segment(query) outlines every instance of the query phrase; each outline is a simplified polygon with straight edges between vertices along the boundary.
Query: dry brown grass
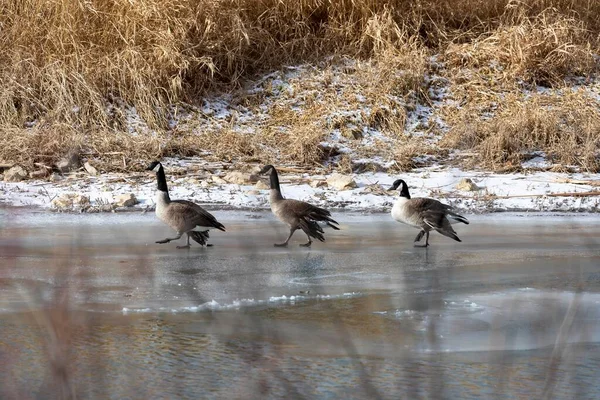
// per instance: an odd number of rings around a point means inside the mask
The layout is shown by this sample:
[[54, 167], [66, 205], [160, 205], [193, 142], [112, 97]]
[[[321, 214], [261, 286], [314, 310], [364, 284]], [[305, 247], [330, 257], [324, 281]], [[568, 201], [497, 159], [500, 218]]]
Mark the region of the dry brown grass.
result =
[[450, 68], [465, 68], [471, 71], [476, 71], [480, 75], [488, 75], [507, 83], [512, 84], [523, 81], [535, 84], [550, 85], [562, 85], [566, 76], [591, 74], [597, 68], [591, 46], [593, 38], [583, 21], [559, 14], [554, 10], [547, 10], [531, 19], [521, 14], [508, 23], [503, 23], [497, 28], [467, 43], [449, 45], [443, 57]]
[[[446, 65], [452, 97], [460, 106], [451, 105], [443, 108], [440, 113], [451, 128], [442, 143], [447, 148], [457, 148], [474, 151], [469, 164], [495, 169], [518, 168], [531, 151], [544, 151], [556, 163], [563, 167], [576, 166], [592, 172], [598, 171], [599, 165], [597, 159], [600, 147], [598, 101], [583, 90], [574, 91], [568, 86], [570, 77], [589, 77], [598, 71], [598, 64], [594, 57], [596, 41], [584, 20], [558, 13], [557, 9], [547, 9], [530, 19], [520, 10], [493, 30], [474, 39], [468, 43], [449, 45], [443, 55]], [[553, 88], [538, 94], [536, 84]]]
[[[252, 121], [245, 127], [253, 133], [243, 133], [229, 123], [222, 127], [211, 126], [200, 130], [198, 137], [200, 147], [220, 159], [279, 163], [283, 162], [313, 167], [322, 165], [324, 161], [338, 154], [337, 144], [331, 136], [342, 136], [346, 147], [352, 149], [356, 156], [392, 156], [396, 141], [402, 138], [407, 115], [406, 107], [425, 97], [424, 77], [428, 67], [425, 50], [399, 30], [392, 38], [364, 39], [377, 42], [378, 53], [365, 61], [334, 58], [317, 67], [300, 70], [297, 75], [286, 80], [287, 89], [278, 88], [281, 76], [261, 83], [259, 92], [241, 90], [233, 102], [248, 108], [255, 115], [262, 114], [265, 118], [263, 122]], [[373, 129], [388, 137], [387, 141], [379, 140], [374, 146], [365, 146], [363, 139], [366, 135], [363, 129]], [[182, 131], [188, 132], [200, 129], [193, 125], [180, 127]], [[394, 40], [402, 40], [405, 46], [398, 46]], [[321, 142], [330, 142], [333, 146], [324, 146]], [[388, 15], [386, 22], [394, 27]]]
[[[488, 119], [476, 118], [456, 125], [445, 139], [445, 146], [451, 148], [474, 149], [478, 152], [471, 160], [472, 164], [497, 169], [501, 169], [511, 165], [518, 167], [532, 151], [545, 151], [550, 160], [565, 167], [570, 166], [579, 166], [588, 171], [595, 172], [599, 170], [600, 140], [600, 112], [596, 101], [583, 92], [565, 89], [566, 93], [561, 96], [542, 94], [536, 94], [529, 97], [512, 95], [498, 102], [498, 106], [494, 116]], [[467, 114], [471, 108], [462, 112]]]
[[[387, 137], [402, 139], [407, 108], [417, 100], [427, 102], [427, 88], [422, 79], [429, 68], [428, 55], [442, 53], [456, 98], [467, 82], [467, 108], [487, 108], [499, 89], [515, 88], [516, 82], [545, 83], [560, 87], [566, 76], [587, 74], [597, 70], [593, 57], [600, 31], [600, 3], [587, 0], [476, 1], [468, 0], [375, 0], [326, 2], [322, 0], [240, 0], [56, 1], [26, 0], [0, 3], [0, 143], [0, 160], [29, 164], [54, 161], [77, 143], [94, 154], [121, 152], [132, 160], [164, 155], [192, 155], [208, 149], [216, 157], [286, 161], [308, 165], [319, 163], [330, 154], [317, 145], [335, 129], [343, 130], [346, 136], [357, 136], [363, 126], [381, 130]], [[271, 122], [261, 122], [256, 135], [250, 136], [225, 127], [219, 131], [205, 132], [196, 140], [190, 130], [168, 131], [166, 123], [172, 104], [200, 102], [207, 90], [232, 90], [242, 86], [245, 79], [261, 72], [300, 62], [318, 63], [330, 55], [358, 60], [349, 72], [370, 111], [351, 121], [325, 117], [341, 109], [357, 107], [353, 91], [339, 96], [334, 85], [341, 71], [329, 68], [330, 86], [319, 85], [320, 101], [306, 101], [302, 112], [313, 112], [313, 118], [294, 116], [287, 110], [270, 110]], [[133, 105], [157, 135], [145, 137], [128, 135], [124, 109]], [[392, 143], [382, 147], [382, 154], [398, 153]], [[468, 125], [474, 121], [453, 120]]]
[[30, 129], [24, 129], [8, 127], [0, 130], [0, 137], [2, 137], [2, 150], [3, 158], [18, 163], [27, 165], [35, 162], [44, 163], [49, 163], [56, 160], [56, 154], [62, 154], [75, 147], [83, 142], [83, 136], [67, 124], [57, 124], [50, 126], [41, 126]]
[[409, 171], [419, 166], [415, 159], [417, 157], [430, 154], [436, 154], [439, 152], [431, 148], [433, 146], [428, 145], [420, 138], [411, 138], [397, 147], [394, 156], [395, 166], [394, 171]]

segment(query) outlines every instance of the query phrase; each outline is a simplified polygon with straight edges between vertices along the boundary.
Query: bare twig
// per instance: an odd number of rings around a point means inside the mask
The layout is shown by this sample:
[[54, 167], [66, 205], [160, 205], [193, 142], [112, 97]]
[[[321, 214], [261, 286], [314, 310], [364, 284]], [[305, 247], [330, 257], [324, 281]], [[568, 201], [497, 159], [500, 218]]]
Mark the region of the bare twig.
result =
[[557, 178], [556, 177], [555, 182], [562, 183], [567, 183], [579, 185], [598, 186], [600, 186], [600, 180], [582, 180], [567, 178]]

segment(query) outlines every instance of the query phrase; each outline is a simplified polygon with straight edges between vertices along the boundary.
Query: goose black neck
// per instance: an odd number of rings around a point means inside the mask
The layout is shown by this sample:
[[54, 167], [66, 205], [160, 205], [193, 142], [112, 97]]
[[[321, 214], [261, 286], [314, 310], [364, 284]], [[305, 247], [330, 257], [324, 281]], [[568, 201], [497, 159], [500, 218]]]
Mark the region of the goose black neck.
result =
[[275, 190], [280, 191], [280, 185], [278, 177], [278, 174], [274, 167], [271, 169], [270, 178], [270, 188]]
[[168, 189], [165, 175], [163, 167], [161, 165], [158, 170], [156, 176], [157, 174], [157, 189], [164, 192], [168, 193]]
[[408, 187], [406, 184], [403, 184], [402, 187], [400, 194], [400, 196], [405, 198], [407, 199], [411, 199], [411, 198]]

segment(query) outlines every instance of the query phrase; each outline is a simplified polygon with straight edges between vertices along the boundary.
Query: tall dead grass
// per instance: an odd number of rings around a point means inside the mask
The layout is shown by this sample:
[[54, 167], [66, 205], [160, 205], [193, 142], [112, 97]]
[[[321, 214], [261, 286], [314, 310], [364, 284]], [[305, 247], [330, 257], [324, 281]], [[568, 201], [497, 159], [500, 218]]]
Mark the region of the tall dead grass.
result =
[[[60, 142], [65, 130], [73, 133], [73, 141], [116, 143], [126, 129], [123, 107], [133, 106], [148, 124], [164, 134], [171, 105], [182, 101], [197, 103], [208, 89], [231, 90], [256, 73], [293, 63], [321, 60], [325, 55], [344, 55], [381, 64], [391, 60], [391, 66], [406, 73], [399, 81], [390, 74], [380, 76], [380, 83], [370, 90], [377, 92], [385, 82], [401, 94], [421, 90], [424, 55], [444, 51], [448, 63], [456, 67], [479, 67], [494, 61], [502, 66], [504, 75], [529, 81], [559, 83], [565, 75], [586, 73], [593, 68], [592, 54], [600, 28], [600, 3], [587, 0], [478, 1], [466, 0], [345, 0], [330, 2], [319, 0], [162, 0], [132, 1], [126, 0], [60, 1], [24, 0], [17, 2], [0, 2], [0, 141], [0, 158], [6, 161], [38, 162], [44, 141]], [[300, 138], [278, 141], [290, 144], [291, 159], [310, 164], [323, 155], [314, 147], [320, 136], [314, 133], [322, 126], [292, 126], [301, 135], [309, 134], [307, 146]], [[380, 96], [384, 106], [372, 114], [371, 124], [384, 124], [384, 128], [397, 132], [402, 130], [403, 122], [386, 111], [386, 96]], [[198, 145], [187, 148], [163, 142], [162, 148], [184, 153], [195, 152]], [[415, 64], [405, 61], [393, 65], [408, 46], [415, 55]], [[41, 131], [46, 135], [58, 134], [58, 139], [27, 140]], [[139, 138], [152, 145], [147, 152], [154, 153], [155, 139]], [[14, 141], [27, 145], [15, 155]], [[256, 142], [245, 149], [261, 148]], [[52, 154], [57, 158], [62, 151], [58, 148]], [[97, 135], [115, 136], [98, 140]], [[32, 134], [27, 126], [36, 125]], [[266, 130], [276, 131], [275, 125]]]
[[592, 45], [594, 38], [583, 21], [558, 13], [553, 9], [547, 9], [531, 19], [522, 13], [501, 24], [494, 30], [487, 32], [467, 43], [449, 45], [444, 54], [444, 58], [450, 68], [466, 68], [481, 75], [490, 75], [509, 83], [516, 83], [520, 81], [551, 86], [564, 84], [564, 78], [568, 76], [589, 74], [597, 68]]
[[545, 151], [550, 161], [567, 168], [571, 166], [581, 167], [590, 172], [596, 172], [600, 170], [599, 158], [600, 154], [600, 113], [597, 102], [584, 92], [566, 89], [562, 95], [535, 94], [530, 96], [508, 96], [499, 102], [493, 116], [489, 118], [474, 118], [470, 122], [464, 121], [453, 128], [445, 139], [445, 146], [452, 148], [473, 149], [479, 154], [471, 159], [472, 163], [479, 166], [501, 169], [511, 166], [518, 169], [531, 152]]
[[449, 45], [443, 55], [453, 97], [461, 106], [449, 106], [442, 110], [443, 119], [452, 127], [442, 143], [445, 147], [473, 150], [475, 155], [471, 160], [472, 164], [499, 169], [509, 167], [518, 168], [531, 152], [542, 151], [563, 168], [574, 166], [593, 172], [599, 171], [598, 157], [600, 149], [600, 117], [597, 100], [584, 90], [572, 90], [573, 80], [590, 77], [598, 71], [596, 39], [584, 20], [562, 14], [552, 7], [533, 17], [528, 17], [522, 9], [511, 10], [511, 15], [494, 30], [483, 34], [467, 43]]

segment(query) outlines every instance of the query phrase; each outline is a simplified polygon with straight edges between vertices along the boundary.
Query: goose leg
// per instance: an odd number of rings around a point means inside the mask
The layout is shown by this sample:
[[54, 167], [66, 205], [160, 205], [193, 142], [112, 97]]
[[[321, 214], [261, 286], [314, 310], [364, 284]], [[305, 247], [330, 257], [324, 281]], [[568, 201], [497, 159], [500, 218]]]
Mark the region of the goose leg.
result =
[[291, 228], [293, 229], [290, 229], [290, 233], [288, 237], [284, 243], [275, 243], [274, 246], [277, 247], [285, 247], [287, 246], [289, 241], [294, 233], [296, 229], [295, 228]]
[[175, 248], [180, 249], [189, 249], [191, 247], [190, 244], [190, 235], [191, 234], [187, 233], [187, 244], [183, 246], [178, 246]]
[[428, 241], [430, 232], [424, 230], [418, 233], [416, 240], [415, 238], [415, 242], [418, 242], [422, 237], [424, 233], [426, 236], [426, 241], [424, 245], [414, 244], [414, 247], [427, 247], [429, 246]]
[[305, 247], [310, 247], [312, 243], [312, 241], [310, 237], [310, 236], [307, 235], [308, 241], [307, 243], [301, 244], [298, 246]]
[[421, 230], [417, 235], [414, 240], [415, 243], [420, 241], [425, 233], [425, 230]]
[[156, 241], [155, 243], [163, 244], [166, 243], [170, 243], [168, 242], [180, 239], [183, 234], [184, 233], [178, 233], [178, 236], [174, 238], [166, 238], [162, 240]]

